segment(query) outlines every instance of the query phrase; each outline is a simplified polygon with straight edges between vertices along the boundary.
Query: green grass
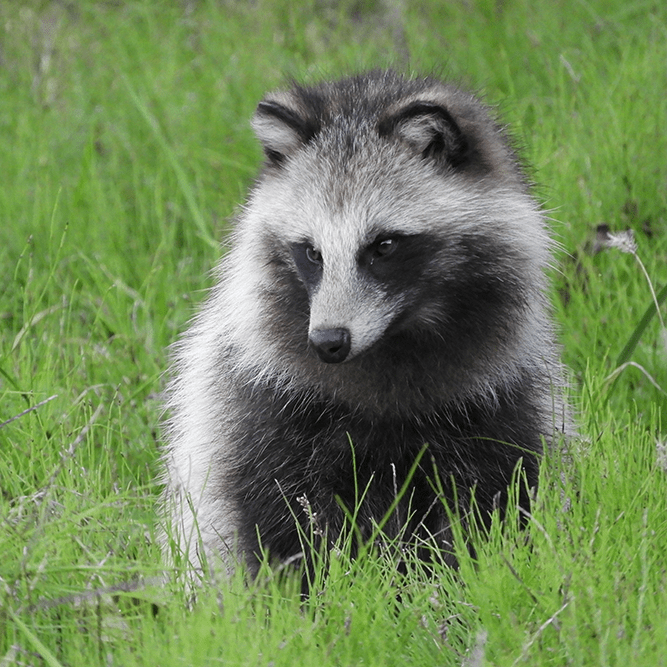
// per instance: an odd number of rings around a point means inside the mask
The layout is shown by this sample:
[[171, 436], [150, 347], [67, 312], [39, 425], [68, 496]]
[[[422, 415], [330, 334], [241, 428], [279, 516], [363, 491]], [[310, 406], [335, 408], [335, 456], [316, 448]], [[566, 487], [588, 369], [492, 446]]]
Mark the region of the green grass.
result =
[[[635, 230], [639, 255], [658, 293], [667, 282], [667, 7], [657, 0], [396, 2], [309, 0], [305, 2], [75, 2], [5, 2], [0, 12], [0, 665], [471, 665], [667, 665], [667, 430], [660, 420], [667, 401], [667, 348], [658, 317], [641, 322], [653, 300], [636, 257], [613, 249], [591, 253], [596, 225]], [[544, 462], [542, 485], [526, 532], [495, 526], [487, 539], [477, 539], [477, 561], [462, 553], [460, 573], [441, 568], [398, 574], [390, 554], [372, 554], [355, 561], [336, 553], [316, 595], [302, 603], [292, 576], [267, 572], [249, 588], [240, 579], [203, 589], [193, 609], [178, 582], [159, 585], [160, 557], [156, 542], [160, 400], [168, 347], [203, 297], [234, 210], [241, 202], [261, 159], [247, 122], [261, 94], [294, 75], [307, 81], [389, 63], [407, 71], [435, 72], [485, 91], [522, 145], [562, 248], [554, 270], [554, 304], [584, 438], [573, 444], [566, 463], [553, 456]], [[625, 349], [632, 364], [613, 376]]]

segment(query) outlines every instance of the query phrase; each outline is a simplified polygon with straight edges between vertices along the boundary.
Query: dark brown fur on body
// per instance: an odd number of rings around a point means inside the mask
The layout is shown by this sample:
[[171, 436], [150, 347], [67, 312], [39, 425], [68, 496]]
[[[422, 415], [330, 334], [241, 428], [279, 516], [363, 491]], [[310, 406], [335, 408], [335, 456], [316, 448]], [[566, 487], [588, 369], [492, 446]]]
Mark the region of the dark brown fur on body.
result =
[[[282, 402], [273, 395], [266, 396], [265, 417], [271, 416], [258, 425], [251, 416], [240, 423], [235, 434], [240, 444], [228, 483], [235, 491], [236, 501], [243, 509], [245, 521], [238, 535], [245, 554], [259, 553], [257, 534], [273, 556], [284, 561], [296, 553], [299, 542], [297, 519], [305, 536], [311, 534], [310, 511], [331, 538], [336, 538], [345, 523], [341, 505], [353, 516], [361, 495], [364, 499], [358, 510], [356, 527], [363, 538], [371, 536], [374, 522], [381, 522], [426, 442], [428, 446], [410, 481], [409, 488], [383, 530], [390, 539], [403, 534], [427, 543], [431, 537], [442, 547], [444, 559], [453, 564], [448, 514], [443, 501], [465, 516], [470, 509], [470, 492], [472, 488], [482, 517], [489, 519], [491, 510], [505, 507], [509, 479], [520, 458], [525, 479], [520, 488], [520, 504], [528, 509], [527, 485], [537, 485], [540, 434], [537, 414], [532, 424], [524, 422], [531, 408], [527, 395], [529, 385], [521, 389], [523, 395], [501, 396], [496, 410], [469, 404], [431, 415], [427, 423], [401, 419], [371, 419], [334, 406], [315, 402]], [[256, 409], [262, 399], [248, 396]], [[520, 433], [515, 426], [519, 416], [524, 421]], [[299, 498], [306, 498], [310, 506], [306, 512]], [[258, 440], [265, 444], [260, 451], [254, 445]], [[443, 495], [437, 499], [435, 489], [442, 488]], [[453, 488], [451, 477], [456, 479], [457, 490]]]
[[[557, 425], [567, 422], [562, 375], [545, 296], [551, 244], [541, 211], [531, 197], [507, 140], [484, 106], [469, 94], [432, 79], [406, 79], [391, 72], [375, 72], [335, 82], [270, 94], [259, 104], [253, 123], [268, 160], [238, 222], [230, 253], [221, 264], [218, 284], [178, 347], [170, 390], [165, 500], [178, 544], [198, 568], [198, 550], [230, 567], [240, 557], [253, 568], [260, 541], [274, 559], [287, 560], [301, 550], [296, 521], [309, 531], [304, 496], [329, 539], [335, 539], [345, 522], [341, 503], [353, 512], [358, 489], [367, 492], [356, 516], [362, 536], [370, 536], [373, 523], [382, 520], [424, 446], [428, 446], [402, 500], [384, 530], [409, 540], [433, 536], [445, 551], [451, 548], [445, 500], [466, 512], [473, 492], [483, 517], [506, 502], [507, 487], [518, 464], [524, 470], [529, 487], [536, 485], [542, 442], [551, 442]], [[528, 505], [524, 486], [519, 502]]]

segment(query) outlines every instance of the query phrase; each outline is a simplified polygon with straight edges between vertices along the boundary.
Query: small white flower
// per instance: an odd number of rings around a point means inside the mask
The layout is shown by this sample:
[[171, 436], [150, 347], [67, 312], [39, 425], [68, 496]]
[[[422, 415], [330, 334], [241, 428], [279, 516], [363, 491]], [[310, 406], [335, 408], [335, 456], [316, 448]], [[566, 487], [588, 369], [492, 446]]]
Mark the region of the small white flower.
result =
[[620, 232], [612, 233], [607, 225], [599, 225], [596, 234], [596, 242], [600, 248], [616, 248], [623, 252], [635, 255], [637, 251], [637, 244], [635, 239], [633, 230], [629, 229]]

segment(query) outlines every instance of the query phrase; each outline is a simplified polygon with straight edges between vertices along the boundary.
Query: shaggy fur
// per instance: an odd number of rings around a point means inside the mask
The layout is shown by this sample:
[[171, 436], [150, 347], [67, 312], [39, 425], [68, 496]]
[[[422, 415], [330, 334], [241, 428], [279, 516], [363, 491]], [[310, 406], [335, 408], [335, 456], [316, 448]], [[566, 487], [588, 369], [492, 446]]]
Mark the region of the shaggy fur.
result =
[[506, 500], [508, 482], [519, 465], [531, 487], [537, 483], [539, 454], [566, 420], [562, 376], [545, 294], [551, 243], [540, 208], [529, 194], [522, 172], [503, 132], [477, 98], [432, 78], [408, 79], [391, 72], [374, 72], [329, 83], [272, 93], [259, 104], [252, 123], [266, 154], [266, 164], [237, 222], [230, 251], [220, 264], [216, 287], [176, 349], [167, 407], [170, 414], [165, 457], [165, 508], [179, 549], [199, 568], [202, 554], [231, 568], [239, 557], [255, 569], [259, 538], [274, 559], [287, 560], [301, 551], [297, 522], [308, 532], [306, 501], [330, 541], [345, 525], [341, 504], [353, 511], [360, 491], [367, 489], [356, 520], [363, 537], [384, 517], [424, 445], [428, 445], [403, 498], [385, 526], [385, 533], [410, 539], [435, 538], [446, 552], [451, 549], [451, 534], [443, 499], [466, 513], [472, 492], [484, 517]]

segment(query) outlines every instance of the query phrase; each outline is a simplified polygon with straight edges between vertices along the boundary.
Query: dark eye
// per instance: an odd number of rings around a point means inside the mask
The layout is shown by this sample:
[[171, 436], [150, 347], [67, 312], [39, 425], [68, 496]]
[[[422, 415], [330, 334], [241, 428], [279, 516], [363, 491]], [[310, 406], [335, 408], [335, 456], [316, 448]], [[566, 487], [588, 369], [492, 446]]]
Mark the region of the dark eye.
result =
[[393, 253], [396, 249], [398, 245], [398, 241], [396, 239], [388, 238], [380, 241], [376, 243], [375, 254], [380, 257], [384, 257], [389, 255]]
[[307, 241], [293, 244], [291, 248], [292, 254], [296, 268], [301, 279], [309, 294], [313, 292], [319, 283], [323, 273], [323, 260], [322, 253], [314, 248], [312, 244]]
[[394, 238], [386, 238], [375, 242], [370, 248], [370, 263], [372, 264], [377, 259], [381, 259], [387, 257], [393, 253], [394, 253], [398, 245], [398, 239]]
[[309, 244], [305, 249], [306, 258], [312, 263], [318, 265], [322, 265], [322, 253], [311, 246]]

